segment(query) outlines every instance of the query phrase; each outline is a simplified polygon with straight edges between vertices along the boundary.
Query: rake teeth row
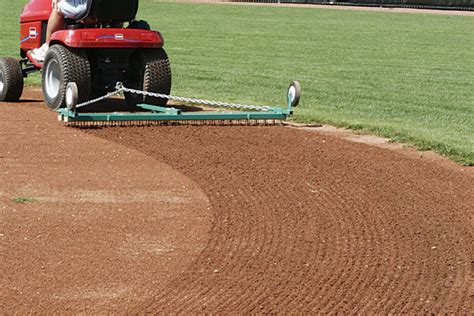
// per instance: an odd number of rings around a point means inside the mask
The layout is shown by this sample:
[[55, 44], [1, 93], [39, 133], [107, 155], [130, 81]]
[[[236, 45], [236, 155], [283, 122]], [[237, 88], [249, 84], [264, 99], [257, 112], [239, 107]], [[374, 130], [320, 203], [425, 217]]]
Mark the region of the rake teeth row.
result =
[[89, 129], [108, 127], [118, 127], [163, 126], [180, 126], [184, 125], [189, 126], [268, 126], [281, 125], [283, 124], [281, 120], [271, 119], [273, 120], [197, 120], [155, 121], [71, 121], [63, 120], [65, 126], [79, 128]]

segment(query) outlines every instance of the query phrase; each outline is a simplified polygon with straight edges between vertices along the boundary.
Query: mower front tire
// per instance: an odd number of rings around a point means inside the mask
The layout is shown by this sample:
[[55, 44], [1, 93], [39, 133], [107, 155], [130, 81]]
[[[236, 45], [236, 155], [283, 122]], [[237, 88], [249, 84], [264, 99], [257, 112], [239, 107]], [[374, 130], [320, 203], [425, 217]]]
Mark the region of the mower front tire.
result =
[[10, 57], [0, 57], [0, 101], [15, 102], [19, 101], [23, 91], [24, 83], [23, 75], [21, 67], [19, 61], [14, 58]]
[[83, 51], [75, 49], [70, 49], [61, 45], [52, 45], [48, 51], [43, 65], [42, 78], [42, 89], [45, 101], [50, 109], [55, 110], [66, 106], [66, 90], [68, 83], [72, 82], [76, 83], [78, 91], [78, 104], [88, 100], [91, 90], [91, 72], [87, 54]]
[[[168, 57], [164, 49], [160, 48], [161, 49], [148, 49], [140, 50], [131, 56], [129, 78], [125, 83], [126, 87], [149, 92], [170, 95], [172, 81], [171, 70]], [[157, 98], [129, 93], [125, 93], [125, 97], [128, 104], [132, 106], [142, 103], [161, 106], [166, 106], [168, 100], [164, 98]]]

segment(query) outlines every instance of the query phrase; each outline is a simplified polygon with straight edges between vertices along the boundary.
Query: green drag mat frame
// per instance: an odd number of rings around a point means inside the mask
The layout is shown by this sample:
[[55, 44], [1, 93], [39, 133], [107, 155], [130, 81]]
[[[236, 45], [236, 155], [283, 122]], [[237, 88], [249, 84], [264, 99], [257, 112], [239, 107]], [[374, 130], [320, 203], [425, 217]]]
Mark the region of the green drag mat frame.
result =
[[146, 110], [150, 110], [152, 112], [124, 113], [119, 112], [111, 113], [80, 113], [72, 111], [66, 108], [58, 109], [59, 120], [69, 123], [72, 122], [92, 122], [137, 121], [187, 121], [238, 120], [284, 120], [291, 116], [293, 112], [290, 103], [290, 108], [285, 110], [277, 107], [271, 107], [268, 111], [262, 112], [254, 111], [256, 112], [221, 112], [213, 111], [191, 112], [184, 112], [175, 108], [167, 108], [145, 104], [136, 105]]

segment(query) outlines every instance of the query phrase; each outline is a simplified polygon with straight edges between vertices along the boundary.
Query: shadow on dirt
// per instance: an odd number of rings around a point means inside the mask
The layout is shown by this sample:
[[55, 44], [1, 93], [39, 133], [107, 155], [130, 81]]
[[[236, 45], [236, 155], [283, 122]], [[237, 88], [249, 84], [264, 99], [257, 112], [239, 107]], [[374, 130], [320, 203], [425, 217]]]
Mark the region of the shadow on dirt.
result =
[[[136, 106], [132, 106], [127, 104], [124, 99], [113, 98], [96, 103], [79, 109], [78, 112], [83, 113], [96, 113], [119, 112], [148, 112], [148, 111]], [[186, 105], [169, 104], [169, 108], [173, 107], [180, 110], [184, 112], [199, 112], [204, 110], [198, 107]]]
[[21, 100], [14, 102], [17, 103], [21, 103], [19, 104], [26, 103], [40, 103], [45, 102], [41, 99], [21, 99]]

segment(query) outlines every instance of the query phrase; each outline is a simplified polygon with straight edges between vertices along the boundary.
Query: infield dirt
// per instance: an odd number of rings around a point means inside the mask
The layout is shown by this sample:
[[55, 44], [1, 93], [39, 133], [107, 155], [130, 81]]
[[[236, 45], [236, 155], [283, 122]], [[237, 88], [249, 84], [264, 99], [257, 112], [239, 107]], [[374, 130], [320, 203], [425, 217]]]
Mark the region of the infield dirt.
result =
[[110, 128], [81, 130], [63, 127], [41, 102], [38, 91], [29, 90], [27, 95], [31, 100], [20, 105], [2, 104], [0, 108], [0, 251], [1, 256], [0, 309], [2, 313], [101, 312], [127, 313], [146, 312], [249, 312], [434, 313], [470, 314], [473, 303], [474, 243], [473, 234], [474, 180], [472, 169], [410, 151], [389, 149], [352, 141], [326, 132], [278, 126], [266, 127], [173, 126]]

